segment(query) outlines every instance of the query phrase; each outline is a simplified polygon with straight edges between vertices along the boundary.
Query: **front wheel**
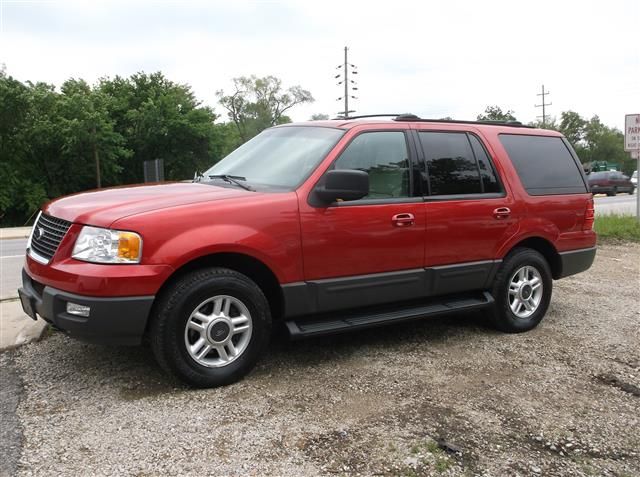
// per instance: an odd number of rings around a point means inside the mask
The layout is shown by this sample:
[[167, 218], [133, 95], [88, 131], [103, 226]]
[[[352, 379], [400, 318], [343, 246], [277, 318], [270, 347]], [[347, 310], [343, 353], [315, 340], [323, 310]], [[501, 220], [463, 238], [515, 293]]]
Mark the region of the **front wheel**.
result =
[[492, 291], [495, 302], [494, 308], [491, 313], [491, 318], [494, 325], [503, 332], [514, 333], [527, 331], [537, 326], [545, 315], [551, 299], [553, 282], [549, 266], [545, 258], [537, 251], [526, 248], [517, 248], [507, 256], [494, 280]]
[[242, 378], [252, 369], [266, 347], [270, 335], [271, 321], [269, 305], [262, 291], [254, 282], [244, 275], [232, 270], [221, 268], [208, 268], [184, 276], [163, 293], [155, 307], [150, 330], [151, 345], [155, 356], [161, 367], [188, 384], [197, 387], [213, 387], [232, 383]]

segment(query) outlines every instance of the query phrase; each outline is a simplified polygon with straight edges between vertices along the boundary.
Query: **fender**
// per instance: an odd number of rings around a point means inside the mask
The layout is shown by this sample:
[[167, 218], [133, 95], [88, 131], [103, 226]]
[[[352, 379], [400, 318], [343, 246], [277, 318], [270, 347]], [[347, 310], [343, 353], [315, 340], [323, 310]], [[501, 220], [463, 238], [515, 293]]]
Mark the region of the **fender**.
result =
[[217, 253], [241, 253], [257, 259], [270, 268], [280, 283], [302, 281], [303, 269], [298, 203], [296, 193], [278, 193], [248, 197], [197, 203], [129, 216], [113, 223], [112, 228], [135, 231], [143, 237], [143, 259], [145, 264], [167, 264], [176, 269], [195, 259]]
[[[160, 260], [164, 257], [172, 257], [173, 268], [178, 269], [189, 262], [210, 255], [218, 253], [237, 253], [249, 256], [262, 262], [272, 271], [280, 283], [300, 281], [302, 276], [300, 250], [297, 246], [294, 250], [276, 238], [256, 229], [244, 225], [234, 224], [213, 224], [208, 226], [189, 230], [171, 238], [157, 250], [155, 256]], [[176, 258], [178, 251], [188, 251]], [[299, 265], [300, 271], [296, 268], [286, 265]]]

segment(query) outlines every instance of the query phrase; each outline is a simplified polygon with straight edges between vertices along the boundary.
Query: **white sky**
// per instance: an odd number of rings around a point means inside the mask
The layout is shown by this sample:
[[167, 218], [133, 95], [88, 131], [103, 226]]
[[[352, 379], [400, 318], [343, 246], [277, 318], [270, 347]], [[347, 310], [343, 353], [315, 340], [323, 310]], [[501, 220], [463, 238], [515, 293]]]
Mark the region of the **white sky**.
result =
[[425, 117], [451, 116], [458, 119], [474, 119], [488, 104], [514, 110], [518, 119], [528, 122], [541, 112], [535, 108], [542, 82], [550, 92], [551, 116], [570, 109], [588, 117], [597, 113], [606, 124], [623, 129], [625, 113], [640, 113], [640, 0], [576, 1], [408, 1], [208, 1], [48, 1], [0, 0], [0, 63], [4, 63], [9, 74], [21, 80], [44, 81], [58, 85], [71, 76], [93, 82], [100, 77], [161, 70], [169, 79], [191, 85], [197, 97], [223, 115], [223, 109], [216, 105], [215, 90], [230, 88], [231, 77], [250, 74], [279, 76], [286, 85], [298, 84], [312, 92], [317, 102], [292, 110], [293, 120], [307, 120], [313, 112], [334, 115], [343, 107], [336, 99], [343, 93], [333, 78], [343, 57], [343, 46], [350, 46], [350, 62], [358, 65], [359, 92], [353, 106], [359, 113], [410, 112]]

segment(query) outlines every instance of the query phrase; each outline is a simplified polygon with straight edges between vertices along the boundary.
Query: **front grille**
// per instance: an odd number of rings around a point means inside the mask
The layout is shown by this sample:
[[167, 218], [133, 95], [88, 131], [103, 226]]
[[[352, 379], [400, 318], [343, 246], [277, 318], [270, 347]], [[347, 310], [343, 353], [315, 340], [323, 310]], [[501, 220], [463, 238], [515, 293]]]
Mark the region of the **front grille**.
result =
[[51, 260], [57, 250], [60, 243], [71, 225], [71, 222], [43, 214], [42, 213], [34, 227], [31, 242], [31, 250], [41, 257], [47, 260]]

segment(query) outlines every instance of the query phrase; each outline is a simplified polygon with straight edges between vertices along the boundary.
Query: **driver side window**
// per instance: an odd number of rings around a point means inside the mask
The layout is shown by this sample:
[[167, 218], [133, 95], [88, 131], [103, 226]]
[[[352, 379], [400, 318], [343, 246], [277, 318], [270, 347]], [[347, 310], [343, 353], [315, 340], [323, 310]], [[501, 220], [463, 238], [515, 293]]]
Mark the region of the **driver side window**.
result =
[[362, 199], [383, 199], [409, 197], [409, 176], [410, 172], [407, 148], [404, 131], [385, 131], [383, 132], [372, 132], [360, 134], [346, 148], [334, 164], [334, 169], [352, 169], [366, 171], [369, 175], [370, 193]]

